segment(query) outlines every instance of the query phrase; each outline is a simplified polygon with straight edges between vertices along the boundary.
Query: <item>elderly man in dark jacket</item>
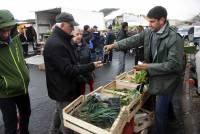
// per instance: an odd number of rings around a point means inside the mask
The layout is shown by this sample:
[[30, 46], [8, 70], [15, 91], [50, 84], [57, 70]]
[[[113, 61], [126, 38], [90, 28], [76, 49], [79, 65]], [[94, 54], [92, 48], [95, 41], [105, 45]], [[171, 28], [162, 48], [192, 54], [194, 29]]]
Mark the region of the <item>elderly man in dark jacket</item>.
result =
[[70, 14], [64, 12], [56, 16], [56, 26], [52, 34], [48, 39], [45, 46], [43, 55], [44, 55], [45, 66], [46, 70], [46, 80], [47, 84], [48, 94], [50, 98], [56, 101], [56, 112], [55, 110], [53, 121], [50, 132], [52, 134], [58, 134], [59, 132], [60, 125], [61, 125], [62, 131], [63, 134], [66, 134], [73, 133], [67, 129], [64, 128], [63, 123], [62, 109], [75, 99], [80, 95], [80, 87], [79, 83], [81, 79], [80, 75], [86, 72], [90, 72], [97, 68], [101, 67], [102, 63], [99, 61], [87, 64], [79, 65], [78, 62], [75, 52], [71, 43], [72, 36], [71, 33], [74, 28], [74, 26], [78, 25], [74, 20], [73, 16]]
[[156, 6], [149, 11], [147, 15], [149, 23], [150, 29], [145, 30], [145, 31], [133, 36], [110, 45], [106, 46], [105, 45], [105, 49], [110, 50], [110, 49], [123, 50], [129, 48], [133, 48], [138, 47], [144, 45], [144, 55], [145, 63], [140, 65], [133, 67], [138, 70], [145, 70], [148, 72], [149, 80], [149, 92], [154, 95], [157, 95], [156, 106], [156, 126], [157, 134], [168, 134], [167, 130], [168, 118], [168, 114], [170, 103], [172, 103], [174, 112], [177, 118], [178, 123], [180, 126], [180, 130], [182, 131], [184, 130], [183, 123], [183, 116], [181, 104], [181, 96], [183, 80], [184, 65], [183, 56], [184, 51], [183, 50], [183, 39], [178, 35], [174, 29], [170, 27], [167, 18], [167, 12], [165, 8], [160, 6]]

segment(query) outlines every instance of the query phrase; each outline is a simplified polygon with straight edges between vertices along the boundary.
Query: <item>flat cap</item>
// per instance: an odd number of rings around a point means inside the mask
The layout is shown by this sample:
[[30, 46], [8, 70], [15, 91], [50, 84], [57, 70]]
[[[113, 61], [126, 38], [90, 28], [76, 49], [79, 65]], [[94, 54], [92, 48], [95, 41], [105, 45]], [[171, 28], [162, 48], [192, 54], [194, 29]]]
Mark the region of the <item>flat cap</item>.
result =
[[75, 21], [73, 16], [72, 15], [72, 14], [64, 12], [62, 12], [56, 16], [56, 22], [58, 23], [63, 22], [67, 22], [74, 26], [78, 26], [79, 24]]

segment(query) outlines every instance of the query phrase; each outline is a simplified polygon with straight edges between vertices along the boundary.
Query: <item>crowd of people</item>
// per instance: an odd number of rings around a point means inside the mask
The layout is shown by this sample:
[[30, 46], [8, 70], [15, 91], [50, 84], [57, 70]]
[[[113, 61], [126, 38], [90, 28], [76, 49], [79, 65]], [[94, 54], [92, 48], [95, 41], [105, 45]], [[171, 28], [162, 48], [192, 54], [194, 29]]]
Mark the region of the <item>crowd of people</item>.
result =
[[31, 45], [34, 52], [36, 50], [37, 36], [36, 32], [33, 26], [31, 25], [25, 26], [27, 25], [21, 24], [17, 26], [17, 29], [19, 33], [19, 36], [21, 43], [22, 41], [22, 45], [24, 57], [27, 57], [28, 56], [29, 48], [28, 50], [29, 46], [30, 45]]
[[[119, 74], [124, 72], [125, 58], [128, 49], [135, 48], [138, 53], [142, 53], [143, 57], [138, 56], [144, 62], [133, 67], [138, 70], [144, 70], [148, 72], [149, 84], [149, 93], [156, 96], [156, 106], [155, 111], [156, 115], [155, 126], [156, 124], [155, 134], [167, 134], [168, 118], [170, 105], [173, 105], [173, 111], [180, 127], [181, 133], [184, 133], [183, 118], [181, 99], [184, 67], [183, 54], [183, 40], [169, 24], [167, 20], [167, 10], [161, 6], [156, 6], [149, 11], [147, 15], [149, 23], [149, 28], [144, 30], [141, 26], [136, 33], [130, 36], [128, 33], [128, 22], [123, 22], [120, 30], [116, 35], [112, 30], [112, 26], [108, 26], [108, 31], [106, 35], [102, 32], [98, 31], [98, 27], [94, 25], [91, 29], [89, 25], [84, 26], [83, 31], [74, 27], [79, 25], [70, 13], [63, 12], [57, 15], [55, 19], [56, 23], [51, 35], [47, 40], [43, 52], [45, 67], [47, 89], [49, 97], [56, 102], [56, 105], [50, 130], [50, 134], [73, 134], [73, 131], [64, 127], [63, 122], [62, 109], [82, 94], [85, 94], [85, 85], [89, 83], [90, 91], [94, 91], [94, 79], [92, 74], [94, 70], [102, 67], [104, 63], [112, 62], [112, 50], [120, 51], [119, 60], [120, 67], [118, 73]], [[28, 42], [33, 42], [27, 38], [26, 28], [20, 29], [18, 34], [15, 20], [11, 12], [7, 10], [0, 10], [0, 89], [0, 107], [3, 117], [6, 134], [17, 134], [17, 124], [19, 121], [19, 130], [20, 134], [29, 134], [28, 126], [31, 113], [30, 102], [28, 91], [29, 77], [28, 69], [24, 59], [23, 53], [27, 54], [27, 49], [22, 46]], [[19, 118], [16, 117], [19, 112]], [[22, 47], [24, 48], [24, 53]]]

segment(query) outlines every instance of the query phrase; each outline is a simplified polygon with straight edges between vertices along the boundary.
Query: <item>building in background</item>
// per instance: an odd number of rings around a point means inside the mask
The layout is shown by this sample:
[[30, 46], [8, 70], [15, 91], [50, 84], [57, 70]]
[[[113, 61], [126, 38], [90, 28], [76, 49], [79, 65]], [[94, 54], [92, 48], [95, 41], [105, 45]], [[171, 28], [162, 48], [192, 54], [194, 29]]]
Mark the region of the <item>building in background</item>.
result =
[[128, 11], [121, 9], [114, 11], [108, 15], [104, 17], [106, 25], [107, 26], [115, 24], [113, 25], [119, 25], [123, 22], [128, 22], [129, 26], [137, 26], [139, 25], [144, 26], [148, 26], [148, 21], [146, 20], [144, 15], [136, 15], [133, 13], [131, 12], [133, 11]]

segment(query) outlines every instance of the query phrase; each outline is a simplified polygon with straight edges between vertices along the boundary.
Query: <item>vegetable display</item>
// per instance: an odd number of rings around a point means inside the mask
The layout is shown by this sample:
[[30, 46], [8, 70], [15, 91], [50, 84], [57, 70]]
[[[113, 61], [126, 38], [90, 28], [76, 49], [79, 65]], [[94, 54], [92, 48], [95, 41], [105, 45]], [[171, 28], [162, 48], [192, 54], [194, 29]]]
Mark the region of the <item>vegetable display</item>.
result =
[[120, 109], [119, 108], [111, 107], [110, 108], [109, 104], [98, 100], [95, 96], [90, 96], [80, 109], [77, 112], [75, 116], [76, 116], [85, 121], [94, 124], [96, 126], [106, 129], [104, 128], [110, 128], [112, 125], [114, 121], [117, 117], [119, 113]]
[[141, 84], [142, 83], [147, 84], [148, 80], [147, 79], [147, 72], [143, 70], [142, 71], [138, 71], [138, 72], [133, 74], [131, 77], [131, 82], [134, 83]]
[[[111, 93], [115, 96], [110, 97], [106, 96], [102, 93], [97, 93], [93, 95], [88, 97], [86, 102], [83, 103], [82, 107], [75, 112], [75, 116], [87, 122], [94, 124], [94, 125], [105, 129], [106, 128], [110, 128], [117, 117], [119, 113], [120, 109], [120, 107], [129, 105], [131, 101], [133, 101], [138, 98], [141, 94], [139, 90], [135, 89], [129, 89], [123, 88], [125, 89], [111, 89], [109, 90], [114, 92], [108, 92]], [[119, 95], [119, 91], [122, 94], [124, 95]]]
[[139, 93], [141, 92], [135, 89], [129, 89], [123, 88], [125, 89], [114, 89], [114, 91], [116, 91], [126, 93], [126, 95], [122, 96], [123, 95], [119, 96], [120, 98], [120, 105], [123, 106], [128, 106], [126, 105], [130, 104], [130, 102], [138, 98], [140, 96], [138, 95], [142, 95]]

